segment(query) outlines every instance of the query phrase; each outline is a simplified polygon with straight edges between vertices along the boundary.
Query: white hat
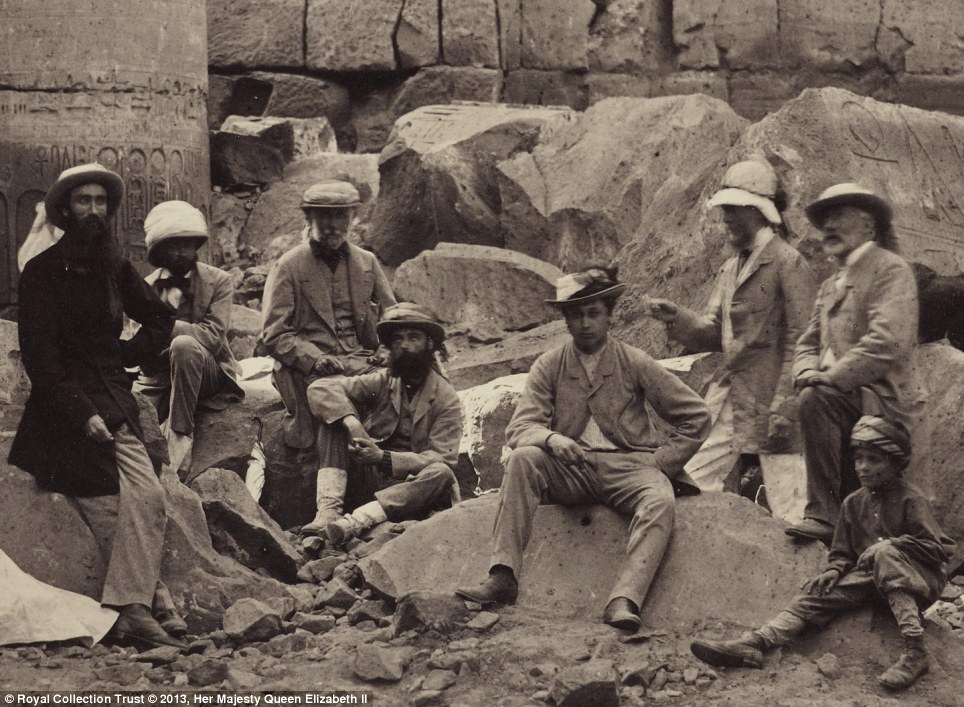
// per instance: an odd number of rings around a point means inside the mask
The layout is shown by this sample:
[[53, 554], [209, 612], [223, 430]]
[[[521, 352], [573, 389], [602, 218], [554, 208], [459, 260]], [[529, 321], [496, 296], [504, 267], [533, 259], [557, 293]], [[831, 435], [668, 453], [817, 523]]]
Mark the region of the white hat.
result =
[[112, 216], [119, 206], [124, 194], [124, 185], [120, 176], [97, 163], [92, 163], [75, 166], [62, 171], [57, 180], [48, 191], [44, 199], [47, 219], [55, 226], [63, 230], [67, 228], [68, 218], [64, 213], [69, 204], [70, 193], [74, 188], [93, 183], [102, 185], [107, 193], [107, 215]]
[[190, 238], [199, 240], [203, 244], [208, 238], [208, 229], [203, 213], [192, 205], [183, 201], [173, 200], [160, 203], [153, 208], [147, 215], [144, 222], [145, 240], [148, 261], [157, 266], [161, 265], [153, 261], [152, 257], [156, 248], [160, 243], [175, 238]]
[[626, 288], [626, 284], [617, 282], [612, 275], [604, 269], [596, 267], [592, 267], [587, 270], [572, 274], [564, 275], [556, 280], [556, 299], [546, 299], [546, 303], [557, 306], [586, 303], [600, 299], [609, 298], [618, 298]]
[[805, 212], [811, 223], [818, 229], [822, 228], [827, 211], [835, 206], [849, 205], [867, 212], [872, 215], [879, 230], [889, 227], [892, 219], [892, 211], [888, 203], [869, 189], [855, 183], [841, 183], [825, 189], [816, 200], [806, 207]]
[[773, 201], [777, 188], [777, 175], [769, 163], [758, 160], [745, 160], [737, 163], [728, 168], [721, 181], [721, 189], [714, 194], [707, 203], [711, 207], [727, 205], [740, 206], [751, 206], [757, 208], [771, 224], [782, 224], [782, 218]]

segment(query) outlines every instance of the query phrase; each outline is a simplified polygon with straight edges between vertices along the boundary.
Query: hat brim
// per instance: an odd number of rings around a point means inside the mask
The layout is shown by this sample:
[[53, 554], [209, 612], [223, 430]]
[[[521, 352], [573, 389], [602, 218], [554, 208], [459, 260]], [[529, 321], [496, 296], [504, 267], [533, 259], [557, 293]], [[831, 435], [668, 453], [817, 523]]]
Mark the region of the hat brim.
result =
[[872, 214], [876, 223], [883, 225], [890, 225], [892, 217], [892, 210], [888, 203], [878, 196], [872, 194], [851, 193], [847, 194], [841, 194], [815, 201], [805, 208], [805, 212], [812, 225], [818, 229], [822, 228], [827, 211], [838, 206], [852, 206]]
[[563, 307], [576, 304], [582, 304], [601, 299], [612, 298], [617, 298], [622, 295], [625, 290], [627, 285], [624, 283], [620, 283], [595, 293], [582, 296], [572, 297], [564, 300], [548, 299], [544, 300], [545, 303], [558, 307]]
[[362, 204], [361, 200], [349, 203], [341, 204], [317, 204], [302, 202], [300, 206], [301, 210], [326, 209], [339, 209], [354, 208], [359, 206]]
[[160, 263], [154, 262], [153, 257], [158, 247], [164, 243], [177, 238], [189, 238], [200, 241], [198, 248], [202, 247], [209, 239], [209, 235], [202, 232], [189, 231], [181, 233], [167, 235], [159, 238], [151, 244], [148, 248], [146, 256], [148, 262], [157, 267], [161, 267]]
[[419, 321], [392, 320], [380, 322], [376, 324], [376, 332], [380, 342], [387, 347], [390, 345], [390, 339], [393, 332], [402, 329], [414, 329], [423, 331], [430, 337], [441, 341], [445, 341], [445, 332], [442, 326], [435, 322]]
[[727, 205], [738, 206], [749, 206], [757, 208], [771, 224], [782, 224], [782, 218], [774, 203], [765, 197], [746, 190], [734, 187], [727, 187], [716, 192], [708, 201], [708, 206], [715, 207]]
[[124, 194], [124, 183], [120, 176], [113, 172], [107, 171], [98, 171], [74, 174], [57, 181], [46, 194], [44, 201], [47, 218], [53, 225], [65, 231], [70, 219], [63, 212], [72, 190], [77, 187], [93, 183], [102, 185], [107, 192], [108, 216], [112, 216], [116, 213]]

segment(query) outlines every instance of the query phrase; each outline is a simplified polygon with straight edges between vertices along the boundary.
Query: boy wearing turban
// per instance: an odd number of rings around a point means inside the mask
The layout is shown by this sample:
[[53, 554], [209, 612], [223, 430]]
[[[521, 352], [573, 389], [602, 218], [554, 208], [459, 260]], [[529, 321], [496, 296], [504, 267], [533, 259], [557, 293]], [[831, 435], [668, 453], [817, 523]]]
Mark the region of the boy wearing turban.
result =
[[694, 640], [691, 651], [703, 661], [717, 666], [761, 668], [764, 651], [786, 644], [809, 624], [824, 627], [838, 612], [856, 608], [879, 596], [884, 598], [891, 609], [904, 640], [904, 649], [898, 660], [877, 679], [884, 687], [895, 690], [907, 688], [929, 669], [929, 660], [924, 644], [920, 609], [935, 602], [947, 580], [947, 563], [956, 545], [939, 528], [928, 500], [902, 477], [911, 453], [910, 435], [901, 423], [874, 416], [861, 416], [852, 430], [851, 443], [860, 488], [844, 500], [824, 572], [806, 582], [788, 607], [763, 626], [733, 641]]

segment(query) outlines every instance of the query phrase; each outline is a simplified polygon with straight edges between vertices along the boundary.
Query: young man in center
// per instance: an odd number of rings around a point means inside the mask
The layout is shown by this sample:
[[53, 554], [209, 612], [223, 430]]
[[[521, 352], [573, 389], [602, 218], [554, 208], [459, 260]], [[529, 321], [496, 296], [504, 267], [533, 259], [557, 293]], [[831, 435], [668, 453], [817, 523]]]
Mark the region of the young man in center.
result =
[[[699, 396], [644, 352], [609, 336], [613, 307], [626, 286], [617, 281], [614, 269], [594, 268], [558, 279], [556, 299], [547, 301], [561, 310], [572, 340], [542, 355], [533, 365], [522, 396], [505, 433], [511, 451], [502, 485], [489, 576], [478, 586], [457, 589], [458, 596], [482, 604], [516, 602], [523, 553], [531, 534], [533, 518], [540, 503], [571, 505], [604, 504], [631, 516], [626, 558], [612, 590], [604, 614], [605, 623], [632, 632], [640, 627], [639, 611], [667, 547], [674, 522], [674, 491], [698, 494], [682, 467], [700, 446], [710, 429], [710, 415]], [[671, 427], [665, 444], [661, 445], [646, 403]]]

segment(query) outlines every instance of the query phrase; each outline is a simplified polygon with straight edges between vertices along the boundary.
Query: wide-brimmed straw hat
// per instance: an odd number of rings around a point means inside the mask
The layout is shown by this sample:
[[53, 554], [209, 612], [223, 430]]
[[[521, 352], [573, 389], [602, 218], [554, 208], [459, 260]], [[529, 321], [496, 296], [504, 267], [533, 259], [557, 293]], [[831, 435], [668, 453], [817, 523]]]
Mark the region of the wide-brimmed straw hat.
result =
[[435, 314], [430, 308], [416, 303], [404, 302], [393, 306], [385, 310], [381, 319], [376, 325], [376, 331], [380, 342], [385, 346], [389, 346], [391, 337], [394, 332], [404, 328], [415, 329], [425, 331], [427, 335], [440, 343], [445, 340], [445, 333], [443, 328], [439, 323]]
[[584, 271], [563, 276], [556, 281], [556, 299], [545, 299], [546, 303], [559, 307], [586, 303], [601, 299], [611, 298], [616, 299], [626, 290], [626, 285], [617, 281], [605, 270], [601, 268], [590, 268]]
[[754, 159], [738, 162], [727, 169], [721, 181], [721, 188], [707, 201], [710, 207], [729, 205], [738, 206], [751, 206], [757, 208], [771, 224], [782, 224], [782, 218], [773, 201], [776, 194], [778, 184], [777, 175], [769, 163]]
[[320, 182], [308, 187], [303, 194], [300, 206], [303, 210], [312, 209], [327, 209], [350, 208], [361, 204], [360, 194], [354, 185], [346, 181], [330, 179]]
[[107, 193], [107, 215], [114, 216], [124, 196], [124, 183], [120, 176], [97, 163], [76, 166], [62, 171], [57, 180], [47, 193], [44, 200], [47, 217], [52, 224], [62, 230], [66, 229], [69, 219], [64, 212], [69, 206], [70, 193], [74, 188], [93, 183], [102, 185]]
[[837, 206], [852, 206], [872, 215], [879, 231], [890, 226], [892, 217], [892, 211], [890, 205], [883, 199], [870, 190], [856, 183], [840, 183], [832, 186], [824, 190], [815, 201], [808, 205], [805, 210], [807, 216], [811, 223], [818, 229], [822, 227], [827, 211]]
[[159, 203], [148, 213], [144, 221], [145, 239], [148, 261], [157, 266], [161, 265], [152, 259], [159, 244], [175, 238], [189, 238], [197, 240], [199, 247], [209, 238], [207, 223], [202, 212], [187, 202], [176, 200]]

